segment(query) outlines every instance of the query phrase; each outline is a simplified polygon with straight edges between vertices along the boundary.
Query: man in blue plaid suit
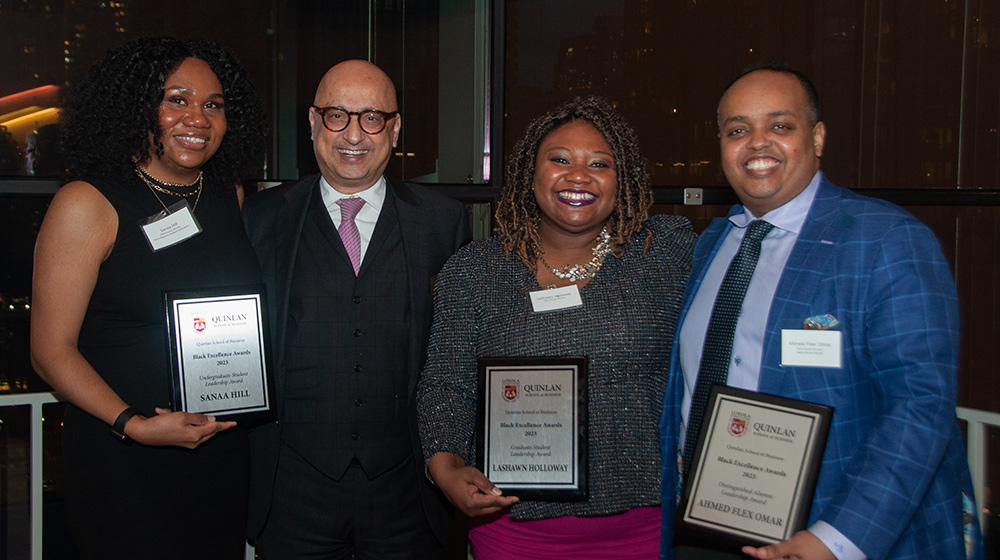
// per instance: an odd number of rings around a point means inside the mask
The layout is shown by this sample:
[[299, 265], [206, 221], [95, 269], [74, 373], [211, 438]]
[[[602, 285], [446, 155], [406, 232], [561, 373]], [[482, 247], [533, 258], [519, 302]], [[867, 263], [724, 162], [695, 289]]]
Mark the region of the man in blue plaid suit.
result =
[[[718, 116], [724, 173], [741, 201], [726, 219], [715, 219], [698, 241], [684, 299], [661, 426], [664, 528], [662, 558], [673, 559], [673, 524], [681, 478], [678, 465], [707, 330], [720, 284], [750, 222], [761, 218], [775, 225], [761, 242], [760, 256], [740, 311], [728, 366], [727, 385], [834, 407], [832, 420], [807, 527], [782, 543], [758, 548], [744, 546], [742, 554], [757, 559], [949, 559], [982, 558], [982, 547], [962, 437], [955, 417], [959, 323], [955, 286], [936, 237], [928, 228], [899, 207], [836, 187], [819, 171], [825, 136], [815, 89], [806, 77], [781, 65], [749, 68], [730, 85], [720, 100]], [[800, 335], [838, 338], [842, 351], [819, 356], [809, 368], [789, 351]], [[677, 558], [704, 558], [706, 552], [678, 546]]]

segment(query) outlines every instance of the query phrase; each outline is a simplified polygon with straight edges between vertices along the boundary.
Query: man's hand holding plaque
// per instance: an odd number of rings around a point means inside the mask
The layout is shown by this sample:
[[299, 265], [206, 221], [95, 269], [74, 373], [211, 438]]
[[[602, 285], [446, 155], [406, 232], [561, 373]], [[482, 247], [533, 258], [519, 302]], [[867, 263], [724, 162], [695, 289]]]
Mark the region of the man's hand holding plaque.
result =
[[758, 560], [767, 560], [787, 558], [793, 558], [799, 560], [838, 560], [825, 544], [808, 530], [800, 530], [791, 539], [779, 543], [758, 548], [747, 546], [742, 547], [742, 553]]

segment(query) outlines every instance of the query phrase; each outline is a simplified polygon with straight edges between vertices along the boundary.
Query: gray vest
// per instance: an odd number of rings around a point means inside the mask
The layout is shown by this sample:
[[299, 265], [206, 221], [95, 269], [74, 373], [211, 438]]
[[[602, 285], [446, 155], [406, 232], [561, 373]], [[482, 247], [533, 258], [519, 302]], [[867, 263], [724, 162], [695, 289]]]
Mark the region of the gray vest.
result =
[[356, 458], [371, 478], [404, 460], [412, 451], [407, 420], [407, 352], [409, 344], [410, 302], [402, 241], [393, 192], [389, 189], [357, 278], [342, 243], [317, 189], [313, 195], [302, 233], [291, 289], [285, 361], [286, 367], [282, 439], [323, 473], [338, 480], [352, 460]]

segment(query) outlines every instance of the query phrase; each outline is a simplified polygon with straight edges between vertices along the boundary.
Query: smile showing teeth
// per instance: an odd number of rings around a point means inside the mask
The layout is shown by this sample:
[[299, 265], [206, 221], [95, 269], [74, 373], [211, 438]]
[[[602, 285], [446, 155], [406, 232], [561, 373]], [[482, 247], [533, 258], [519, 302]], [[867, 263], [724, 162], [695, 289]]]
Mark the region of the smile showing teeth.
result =
[[560, 203], [573, 207], [581, 207], [590, 205], [594, 203], [597, 197], [591, 193], [583, 191], [566, 190], [557, 192], [557, 195]]
[[206, 138], [202, 138], [193, 136], [177, 136], [178, 139], [187, 142], [203, 144], [207, 142]]
[[369, 150], [357, 150], [343, 149], [339, 149], [339, 152], [345, 155], [350, 156], [357, 156], [364, 155]]
[[560, 198], [576, 201], [581, 201], [592, 200], [596, 197], [590, 193], [582, 192], [573, 192], [564, 191], [557, 193]]
[[779, 162], [769, 159], [756, 159], [751, 161], [746, 164], [746, 168], [750, 170], [762, 170], [769, 169], [778, 165]]

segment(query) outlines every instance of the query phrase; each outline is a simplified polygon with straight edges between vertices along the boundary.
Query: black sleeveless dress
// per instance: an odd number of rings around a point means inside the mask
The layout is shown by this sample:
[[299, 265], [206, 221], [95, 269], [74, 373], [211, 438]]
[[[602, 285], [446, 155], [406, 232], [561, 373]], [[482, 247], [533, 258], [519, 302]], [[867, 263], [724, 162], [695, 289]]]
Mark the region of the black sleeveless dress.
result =
[[[194, 450], [121, 443], [110, 436], [108, 425], [71, 405], [66, 409], [63, 441], [67, 518], [82, 558], [195, 558], [231, 559], [243, 558], [249, 473], [249, 448], [246, 430], [238, 426], [220, 433]], [[203, 231], [190, 239], [153, 253], [138, 223], [163, 208], [151, 189], [142, 183], [127, 187], [105, 180], [85, 178], [110, 201], [118, 213], [118, 235], [111, 254], [102, 265], [78, 339], [81, 353], [123, 400], [147, 416], [155, 416], [154, 407], [167, 407], [171, 397], [162, 290], [251, 284], [261, 282], [259, 264], [247, 238], [236, 199], [220, 197], [206, 187], [194, 211]], [[160, 197], [167, 206], [180, 199], [161, 193]]]

